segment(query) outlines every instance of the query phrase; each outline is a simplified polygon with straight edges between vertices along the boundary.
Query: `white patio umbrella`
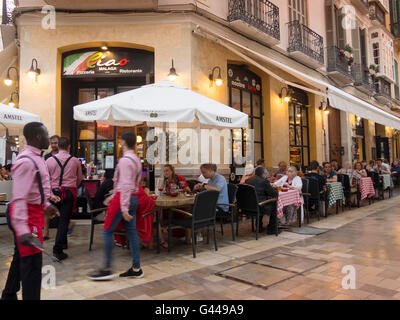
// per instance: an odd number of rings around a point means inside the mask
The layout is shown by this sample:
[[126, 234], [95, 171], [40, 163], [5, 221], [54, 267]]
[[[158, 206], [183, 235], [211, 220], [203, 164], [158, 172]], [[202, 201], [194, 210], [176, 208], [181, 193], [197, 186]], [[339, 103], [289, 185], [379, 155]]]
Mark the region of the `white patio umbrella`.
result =
[[20, 109], [13, 108], [6, 105], [0, 103], [0, 125], [1, 123], [0, 131], [4, 131], [1, 129], [6, 127], [11, 135], [18, 134], [24, 125], [30, 122], [40, 122], [40, 116], [24, 111]]
[[95, 121], [106, 124], [122, 126], [133, 126], [145, 122], [151, 126], [163, 123], [177, 122], [178, 126], [197, 127], [198, 122], [203, 127], [209, 127], [248, 128], [248, 115], [179, 85], [170, 81], [166, 80], [155, 84], [146, 85], [139, 88], [87, 103], [75, 106], [74, 109], [74, 120], [90, 122]]

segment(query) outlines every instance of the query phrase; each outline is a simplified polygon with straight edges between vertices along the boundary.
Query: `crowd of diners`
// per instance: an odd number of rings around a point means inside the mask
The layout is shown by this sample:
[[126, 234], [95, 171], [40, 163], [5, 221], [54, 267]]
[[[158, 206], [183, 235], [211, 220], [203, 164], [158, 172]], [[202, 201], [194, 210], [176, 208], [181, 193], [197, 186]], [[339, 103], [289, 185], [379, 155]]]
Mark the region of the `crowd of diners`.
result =
[[[266, 168], [264, 159], [260, 159], [253, 165], [247, 165], [244, 169], [244, 173], [240, 180], [239, 184], [248, 184], [254, 186], [260, 202], [277, 197], [280, 188], [295, 189], [301, 193], [303, 184], [301, 179], [306, 177], [317, 180], [321, 193], [326, 192], [326, 183], [338, 182], [338, 174], [348, 175], [351, 185], [355, 187], [357, 180], [368, 176], [367, 171], [374, 171], [380, 174], [388, 174], [395, 175], [400, 174], [400, 160], [395, 160], [391, 166], [384, 160], [379, 159], [368, 162], [364, 161], [351, 163], [347, 160], [342, 165], [335, 160], [321, 164], [317, 161], [311, 161], [309, 168], [303, 173], [298, 165], [289, 166], [285, 161], [279, 161], [276, 172], [271, 172]], [[215, 190], [220, 191], [218, 203], [229, 203], [227, 181], [225, 177], [218, 173], [218, 165], [206, 163], [200, 166], [199, 177], [194, 180], [188, 180], [184, 177], [176, 173], [175, 167], [169, 164], [165, 165], [160, 185], [156, 188], [164, 191], [177, 189], [193, 193], [208, 190]], [[259, 220], [259, 231], [269, 234], [275, 234], [276, 224], [283, 226], [296, 225], [298, 217], [296, 206], [287, 206], [283, 208], [283, 218], [278, 221], [274, 216], [276, 209], [276, 204], [269, 204], [262, 208], [264, 214], [270, 215], [269, 224], [264, 228], [263, 217]], [[94, 200], [95, 207], [102, 207], [106, 195], [112, 193], [113, 185], [113, 170], [106, 170], [105, 179], [98, 190]], [[166, 234], [167, 214], [165, 214], [160, 223], [159, 234], [160, 246], [167, 249]], [[173, 230], [173, 236], [184, 239], [185, 235], [184, 230]], [[229, 211], [227, 206], [217, 206], [218, 213], [223, 213]], [[203, 237], [200, 231], [197, 235], [197, 241], [203, 241]], [[144, 189], [148, 194], [150, 191], [142, 180]], [[246, 220], [246, 216], [241, 216], [242, 221]], [[179, 213], [173, 214], [179, 219]], [[124, 245], [117, 242], [116, 245]], [[301, 210], [303, 217], [303, 206]]]

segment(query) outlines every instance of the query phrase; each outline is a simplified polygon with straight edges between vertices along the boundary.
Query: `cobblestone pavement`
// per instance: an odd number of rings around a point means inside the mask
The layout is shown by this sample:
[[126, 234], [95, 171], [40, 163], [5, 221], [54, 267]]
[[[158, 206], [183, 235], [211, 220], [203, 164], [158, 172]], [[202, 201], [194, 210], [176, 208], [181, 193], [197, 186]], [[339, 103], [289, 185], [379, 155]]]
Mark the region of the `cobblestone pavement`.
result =
[[[44, 265], [51, 264], [56, 268], [56, 289], [42, 290], [42, 299], [220, 299], [400, 299], [400, 202], [400, 197], [396, 197], [367, 206], [366, 202], [362, 208], [335, 214], [334, 207], [329, 217], [313, 222], [311, 226], [331, 229], [327, 233], [317, 236], [302, 235], [283, 231], [278, 237], [262, 235], [257, 242], [249, 222], [241, 224], [239, 238], [234, 243], [231, 238], [230, 225], [225, 226], [224, 238], [218, 233], [218, 251], [214, 251], [212, 238], [209, 245], [203, 243], [199, 245], [197, 259], [192, 259], [191, 246], [176, 240], [170, 254], [164, 248], [160, 254], [156, 254], [154, 250], [146, 249], [141, 252], [142, 265], [145, 275], [144, 279], [119, 279], [109, 282], [92, 282], [86, 278], [87, 273], [101, 265], [103, 256], [102, 245], [101, 226], [97, 226], [93, 250], [88, 252], [89, 234], [89, 226], [86, 221], [80, 221], [69, 240], [69, 249], [65, 251], [71, 256], [61, 264], [54, 263], [44, 256]], [[10, 234], [6, 226], [0, 226], [0, 288], [4, 286], [13, 249]], [[129, 267], [131, 259], [128, 250], [115, 247], [114, 251], [115, 263], [114, 268], [115, 272], [125, 271]], [[344, 290], [341, 285], [343, 277], [342, 267], [350, 264], [356, 269], [356, 289]], [[51, 252], [56, 230], [51, 230], [51, 240], [45, 243], [45, 247]]]

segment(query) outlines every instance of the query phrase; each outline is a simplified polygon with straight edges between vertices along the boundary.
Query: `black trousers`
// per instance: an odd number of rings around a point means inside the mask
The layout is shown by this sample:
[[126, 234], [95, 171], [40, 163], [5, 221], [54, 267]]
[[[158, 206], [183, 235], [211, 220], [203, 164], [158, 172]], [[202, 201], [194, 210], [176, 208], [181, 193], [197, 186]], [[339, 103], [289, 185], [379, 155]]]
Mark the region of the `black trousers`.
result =
[[268, 215], [270, 216], [269, 221], [269, 223], [267, 227], [267, 232], [275, 232], [277, 227], [277, 213], [276, 204], [268, 204], [263, 206], [262, 205], [262, 210], [263, 211], [259, 212], [263, 214], [259, 217], [259, 226], [262, 227], [263, 223], [262, 224], [263, 217], [264, 215]]
[[59, 203], [56, 205], [60, 213], [59, 222], [55, 242], [53, 249], [53, 253], [59, 254], [63, 252], [64, 245], [67, 245], [67, 238], [68, 226], [72, 215], [74, 200], [73, 194], [71, 192], [67, 187], [65, 190], [66, 195], [65, 199], [63, 199], [62, 203]]
[[42, 252], [31, 256], [24, 257], [20, 257], [14, 234], [15, 248], [13, 258], [10, 267], [5, 287], [2, 293], [1, 300], [17, 300], [17, 292], [20, 290], [22, 281], [22, 296], [23, 300], [40, 300], [42, 273]]

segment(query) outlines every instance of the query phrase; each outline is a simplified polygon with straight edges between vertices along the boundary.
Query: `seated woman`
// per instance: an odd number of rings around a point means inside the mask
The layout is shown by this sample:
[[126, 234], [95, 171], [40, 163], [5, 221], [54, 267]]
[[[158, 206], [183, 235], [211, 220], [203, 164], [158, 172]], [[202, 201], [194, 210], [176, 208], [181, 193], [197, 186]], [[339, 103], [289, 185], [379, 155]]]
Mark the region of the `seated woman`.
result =
[[[168, 164], [164, 166], [164, 176], [163, 185], [166, 191], [174, 187], [182, 189], [187, 192], [191, 192], [188, 184], [185, 178], [181, 176], [176, 174], [175, 169], [172, 165]], [[160, 246], [167, 249], [168, 248], [168, 244], [165, 240], [164, 236], [165, 228], [163, 229], [160, 224], [159, 228], [159, 232]], [[182, 229], [173, 229], [173, 235], [179, 237], [184, 237], [186, 232]], [[184, 214], [174, 213], [174, 218], [176, 219], [185, 218]], [[168, 212], [166, 210], [163, 212], [167, 213], [162, 218], [165, 222], [168, 216]]]
[[[278, 186], [290, 189], [295, 189], [301, 192], [303, 184], [302, 183], [302, 179], [297, 175], [297, 171], [296, 167], [292, 166], [287, 170], [287, 174], [280, 179], [274, 183], [274, 186]], [[297, 210], [295, 206], [284, 206], [283, 210], [285, 221], [284, 225], [289, 225], [297, 221]], [[303, 217], [303, 206], [302, 209], [301, 207]]]
[[254, 166], [250, 164], [245, 166], [245, 175], [243, 175], [241, 179], [239, 184], [245, 184], [245, 181], [253, 176], [254, 176]]
[[190, 192], [190, 189], [187, 182], [185, 178], [175, 173], [175, 169], [172, 165], [168, 164], [164, 166], [164, 181], [163, 183], [166, 190], [170, 189], [173, 185], [176, 185], [176, 187], [184, 190], [185, 191]]
[[353, 180], [354, 184], [359, 180], [364, 177], [367, 177], [368, 175], [366, 170], [362, 168], [362, 163], [358, 162], [357, 161], [354, 165], [353, 176]]
[[279, 179], [286, 175], [287, 167], [287, 165], [285, 161], [280, 161], [278, 165], [279, 167], [279, 169], [275, 172], [274, 177], [278, 179]]

